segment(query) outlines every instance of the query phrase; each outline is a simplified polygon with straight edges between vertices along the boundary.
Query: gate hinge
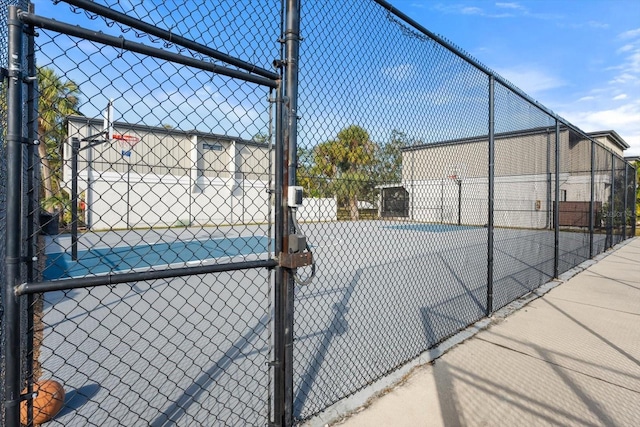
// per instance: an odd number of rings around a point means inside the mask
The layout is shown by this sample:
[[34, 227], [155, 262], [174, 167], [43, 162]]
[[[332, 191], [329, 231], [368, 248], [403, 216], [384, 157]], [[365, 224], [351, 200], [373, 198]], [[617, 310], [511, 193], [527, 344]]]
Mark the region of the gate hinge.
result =
[[285, 96], [281, 96], [283, 97], [270, 97], [268, 98], [268, 102], [273, 103], [278, 103], [278, 102], [286, 104], [289, 100], [289, 98]]
[[281, 252], [278, 257], [279, 265], [285, 268], [292, 269], [311, 265], [313, 262], [312, 252], [305, 252], [289, 253]]
[[25, 393], [20, 395], [20, 400], [22, 401], [33, 400], [38, 396], [38, 392], [34, 391], [30, 393]]
[[287, 61], [286, 60], [278, 59], [274, 59], [272, 63], [272, 64], [275, 69], [279, 69], [283, 68], [287, 65]]

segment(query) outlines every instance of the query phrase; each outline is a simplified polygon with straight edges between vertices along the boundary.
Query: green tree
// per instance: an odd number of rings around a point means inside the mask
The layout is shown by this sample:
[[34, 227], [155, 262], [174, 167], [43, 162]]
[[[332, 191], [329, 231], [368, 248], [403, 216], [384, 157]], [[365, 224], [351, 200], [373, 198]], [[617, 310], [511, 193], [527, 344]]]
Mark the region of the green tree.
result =
[[409, 145], [409, 139], [404, 132], [397, 130], [392, 130], [390, 139], [387, 143], [379, 145], [376, 154], [376, 176], [380, 183], [391, 184], [400, 183], [402, 179], [402, 149]]
[[637, 222], [640, 217], [640, 160], [635, 162], [636, 176], [636, 220]]
[[315, 198], [331, 196], [323, 184], [327, 179], [318, 175], [318, 169], [315, 164], [314, 153], [314, 149], [299, 146], [297, 149], [298, 164], [297, 169], [297, 184], [303, 187], [305, 193], [305, 197], [317, 197]]
[[267, 133], [261, 132], [259, 132], [252, 136], [252, 141], [259, 143], [267, 143], [269, 139], [269, 135]]
[[325, 142], [315, 147], [313, 157], [315, 163], [312, 169], [317, 176], [326, 177], [331, 183], [332, 188], [338, 199], [346, 201], [348, 205], [351, 219], [355, 220], [359, 219], [358, 204], [358, 197], [366, 192], [366, 188], [370, 185], [369, 178], [371, 167], [375, 161], [375, 144], [370, 140], [368, 132], [360, 126], [352, 125], [338, 132], [336, 139]]
[[77, 113], [80, 92], [77, 84], [72, 81], [63, 79], [52, 68], [40, 67], [37, 71], [39, 96], [38, 103], [38, 137], [40, 142], [38, 150], [41, 161], [42, 172], [43, 206], [47, 211], [52, 212], [62, 208], [68, 198], [60, 189], [60, 184], [62, 169], [62, 148], [66, 133], [64, 122], [68, 115]]

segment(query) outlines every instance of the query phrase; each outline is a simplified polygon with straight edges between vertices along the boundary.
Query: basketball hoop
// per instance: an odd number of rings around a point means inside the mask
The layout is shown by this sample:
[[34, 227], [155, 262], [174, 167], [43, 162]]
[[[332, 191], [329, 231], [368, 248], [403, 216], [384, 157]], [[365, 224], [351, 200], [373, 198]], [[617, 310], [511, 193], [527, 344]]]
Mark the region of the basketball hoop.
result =
[[122, 134], [113, 134], [113, 138], [117, 141], [120, 147], [121, 151], [121, 155], [124, 157], [131, 157], [132, 151], [135, 145], [139, 142], [139, 138], [132, 135]]
[[454, 181], [459, 184], [463, 182], [465, 178], [466, 174], [466, 165], [462, 163], [457, 164], [451, 164], [445, 172], [448, 172], [447, 178]]
[[108, 142], [113, 138], [113, 118], [114, 114], [113, 109], [113, 101], [114, 100], [110, 99], [107, 105], [107, 107], [103, 114], [104, 119], [103, 124], [103, 130], [104, 136]]

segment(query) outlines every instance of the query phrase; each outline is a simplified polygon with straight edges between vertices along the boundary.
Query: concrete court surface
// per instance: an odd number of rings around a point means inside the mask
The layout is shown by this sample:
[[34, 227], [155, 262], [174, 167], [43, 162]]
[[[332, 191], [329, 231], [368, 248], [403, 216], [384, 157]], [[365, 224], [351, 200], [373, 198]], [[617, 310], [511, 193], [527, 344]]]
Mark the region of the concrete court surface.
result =
[[531, 425], [640, 426], [640, 238], [635, 238], [590, 267], [508, 317], [493, 317], [491, 326], [429, 364], [417, 368], [399, 385], [336, 425], [343, 427], [372, 426], [527, 426]]
[[[95, 425], [198, 425], [213, 417], [229, 425], [265, 425], [269, 402], [269, 357], [270, 299], [268, 271], [260, 269], [47, 293], [45, 297], [44, 339], [40, 358], [46, 375], [59, 379], [72, 397], [56, 420], [57, 425], [74, 425], [90, 417]], [[311, 286], [296, 288], [294, 416], [301, 420], [318, 412], [419, 355], [445, 337], [483, 317], [486, 292], [486, 232], [484, 228], [401, 225], [375, 221], [304, 224], [318, 261], [318, 273]], [[114, 266], [120, 261], [131, 269], [155, 257], [151, 247], [165, 248], [180, 240], [185, 246], [158, 263], [190, 262], [202, 242], [213, 240], [236, 241], [241, 236], [266, 236], [266, 227], [252, 226], [207, 229], [135, 230], [83, 234], [79, 249], [80, 259], [61, 268], [89, 268], [96, 252], [101, 262]], [[549, 280], [553, 265], [553, 232], [546, 230], [499, 230], [495, 234], [495, 300], [503, 304]], [[560, 233], [561, 265], [574, 266], [585, 260], [585, 233]], [[69, 236], [63, 236], [49, 242], [51, 257], [68, 256]], [[228, 254], [233, 261], [268, 256], [264, 253]], [[123, 396], [142, 395], [133, 406]], [[595, 245], [604, 235], [595, 235]], [[248, 249], [245, 241], [238, 249]], [[218, 257], [201, 262], [217, 262]], [[148, 390], [163, 390], [150, 395]]]

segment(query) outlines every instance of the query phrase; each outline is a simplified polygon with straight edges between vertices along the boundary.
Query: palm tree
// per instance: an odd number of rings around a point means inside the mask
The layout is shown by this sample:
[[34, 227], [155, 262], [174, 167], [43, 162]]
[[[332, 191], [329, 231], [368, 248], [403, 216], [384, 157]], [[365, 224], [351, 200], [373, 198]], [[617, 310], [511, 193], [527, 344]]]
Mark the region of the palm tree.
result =
[[38, 149], [42, 167], [42, 182], [44, 194], [43, 205], [47, 211], [52, 213], [60, 206], [62, 198], [59, 185], [61, 177], [61, 148], [66, 132], [64, 128], [64, 120], [68, 115], [77, 113], [80, 92], [77, 84], [70, 80], [65, 80], [52, 69], [45, 67], [39, 67], [37, 71], [39, 95], [38, 106], [38, 137], [40, 142]]
[[363, 128], [357, 125], [351, 125], [338, 132], [336, 139], [322, 143], [315, 147], [314, 151], [315, 169], [319, 175], [326, 177], [330, 181], [335, 193], [339, 199], [347, 201], [351, 220], [359, 220], [358, 197], [366, 193], [367, 187], [371, 185], [371, 180], [369, 176], [374, 161], [375, 145], [369, 138], [369, 133]]

